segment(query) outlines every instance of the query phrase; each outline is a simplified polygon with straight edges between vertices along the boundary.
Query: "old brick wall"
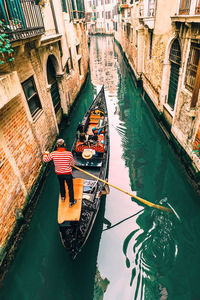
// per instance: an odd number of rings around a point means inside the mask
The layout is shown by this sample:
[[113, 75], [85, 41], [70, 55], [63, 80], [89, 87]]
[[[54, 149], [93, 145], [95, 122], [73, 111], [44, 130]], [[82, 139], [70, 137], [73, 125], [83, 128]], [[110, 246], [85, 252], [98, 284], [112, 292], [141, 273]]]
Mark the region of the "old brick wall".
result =
[[54, 120], [52, 116], [52, 104], [46, 89], [46, 82], [41, 65], [40, 59], [37, 50], [30, 50], [28, 46], [22, 55], [15, 55], [15, 60], [13, 64], [12, 69], [16, 70], [21, 83], [31, 76], [33, 76], [43, 109], [34, 121], [31, 116], [22, 87], [20, 94], [16, 97], [8, 102], [0, 111], [0, 176], [1, 180], [0, 197], [0, 204], [1, 208], [0, 215], [0, 247], [4, 247], [12, 232], [16, 223], [16, 209], [23, 209], [26, 199], [38, 177], [42, 164], [42, 151], [47, 148], [51, 147], [55, 139], [57, 133]]
[[25, 201], [25, 197], [30, 191], [38, 175], [41, 164], [41, 158], [37, 143], [34, 137], [20, 96], [11, 101], [0, 110], [0, 124], [1, 144], [0, 148], [1, 158], [1, 166], [0, 170], [1, 184], [0, 192], [1, 196], [0, 201], [1, 209], [0, 213], [1, 227], [2, 232], [0, 242], [1, 248], [5, 243], [9, 235], [8, 234], [12, 232], [16, 220], [15, 213], [16, 208], [22, 208]]
[[[14, 98], [10, 100], [0, 111], [0, 202], [1, 209], [0, 214], [0, 249], [5, 248], [6, 244], [11, 236], [17, 220], [17, 210], [22, 211], [30, 193], [34, 187], [40, 173], [42, 165], [42, 152], [47, 149], [51, 150], [53, 144], [58, 133], [58, 126], [62, 117], [62, 109], [55, 115], [51, 96], [50, 87], [47, 81], [47, 60], [50, 55], [54, 56], [56, 63], [55, 67], [58, 78], [59, 91], [61, 98], [61, 104], [66, 104], [69, 109], [73, 103], [87, 75], [88, 69], [88, 62], [89, 56], [84, 24], [79, 24], [74, 26], [70, 23], [71, 35], [71, 48], [73, 55], [73, 68], [68, 76], [62, 68], [61, 57], [58, 42], [53, 42], [49, 44], [37, 47], [34, 41], [25, 43], [24, 47], [15, 47], [15, 59], [12, 65], [6, 64], [0, 67], [0, 74], [16, 71], [18, 80], [21, 85], [21, 92]], [[42, 108], [33, 119], [22, 87], [22, 83], [31, 77], [33, 77], [38, 94]], [[80, 76], [78, 66], [76, 54], [76, 43], [80, 43], [81, 50], [82, 76]], [[73, 39], [76, 34], [76, 40]]]

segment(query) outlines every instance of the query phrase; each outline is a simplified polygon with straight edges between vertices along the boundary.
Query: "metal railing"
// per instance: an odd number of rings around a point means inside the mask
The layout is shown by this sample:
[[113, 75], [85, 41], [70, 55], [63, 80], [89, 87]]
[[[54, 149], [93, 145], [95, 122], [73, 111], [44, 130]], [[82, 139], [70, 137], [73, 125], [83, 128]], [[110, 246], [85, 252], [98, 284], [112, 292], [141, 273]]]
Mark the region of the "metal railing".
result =
[[156, 5], [155, 1], [150, 0], [148, 4], [148, 6], [145, 11], [144, 6], [145, 5], [141, 4], [139, 6], [139, 18], [154, 17], [155, 17], [155, 11]]
[[155, 12], [156, 2], [155, 0], [149, 0], [148, 7], [148, 16], [153, 17], [155, 16]]
[[14, 41], [28, 38], [29, 37], [40, 35], [44, 32], [44, 25], [39, 5], [35, 5], [35, 0], [7, 0], [5, 1], [1, 1], [0, 9], [0, 13], [1, 19], [4, 23], [5, 30], [8, 35], [8, 38], [12, 41]]
[[71, 18], [75, 20], [84, 19], [85, 17], [85, 12], [84, 11], [80, 11], [72, 10], [71, 13]]
[[190, 11], [191, 0], [181, 0], [180, 4], [179, 13], [181, 15], [189, 15]]
[[196, 4], [195, 10], [195, 14], [198, 15], [200, 14], [200, 0], [198, 0]]

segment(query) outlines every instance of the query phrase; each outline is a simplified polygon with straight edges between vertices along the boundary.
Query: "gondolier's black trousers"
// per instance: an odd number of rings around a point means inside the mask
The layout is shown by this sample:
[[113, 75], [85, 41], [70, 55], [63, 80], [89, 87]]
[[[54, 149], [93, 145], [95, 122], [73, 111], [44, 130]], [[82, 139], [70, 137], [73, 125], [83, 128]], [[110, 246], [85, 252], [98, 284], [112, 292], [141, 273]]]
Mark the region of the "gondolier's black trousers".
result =
[[69, 197], [70, 203], [73, 203], [74, 201], [74, 194], [73, 183], [73, 179], [72, 174], [66, 174], [58, 175], [57, 173], [58, 181], [59, 179], [60, 189], [61, 197], [64, 197], [64, 199], [66, 194], [65, 185], [65, 180], [67, 184], [68, 185]]

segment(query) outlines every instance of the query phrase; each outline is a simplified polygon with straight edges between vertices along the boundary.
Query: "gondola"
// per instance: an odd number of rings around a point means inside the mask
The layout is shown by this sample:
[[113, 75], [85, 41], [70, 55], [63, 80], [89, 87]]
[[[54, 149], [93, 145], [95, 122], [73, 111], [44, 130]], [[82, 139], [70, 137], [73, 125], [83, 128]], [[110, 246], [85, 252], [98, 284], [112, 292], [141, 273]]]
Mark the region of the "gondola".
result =
[[[75, 139], [71, 150], [75, 161], [75, 164], [79, 169], [73, 168], [74, 197], [78, 202], [71, 207], [69, 207], [69, 198], [66, 186], [66, 198], [64, 202], [62, 202], [59, 196], [58, 215], [58, 220], [59, 230], [62, 242], [65, 248], [70, 251], [73, 258], [79, 253], [89, 236], [96, 218], [100, 205], [102, 195], [108, 193], [109, 189], [105, 182], [107, 177], [110, 146], [108, 115], [104, 87], [102, 87], [100, 91], [92, 103], [85, 115], [81, 123], [81, 127], [89, 139], [85, 142], [81, 142], [78, 133]], [[92, 129], [97, 126], [99, 119], [102, 114], [104, 117], [104, 127], [101, 133], [94, 132], [94, 135], [97, 136], [97, 141], [90, 142], [89, 138], [93, 137]], [[94, 178], [88, 175], [88, 173], [93, 175], [96, 177]], [[102, 181], [95, 179], [99, 177]], [[87, 172], [83, 173], [80, 169]]]

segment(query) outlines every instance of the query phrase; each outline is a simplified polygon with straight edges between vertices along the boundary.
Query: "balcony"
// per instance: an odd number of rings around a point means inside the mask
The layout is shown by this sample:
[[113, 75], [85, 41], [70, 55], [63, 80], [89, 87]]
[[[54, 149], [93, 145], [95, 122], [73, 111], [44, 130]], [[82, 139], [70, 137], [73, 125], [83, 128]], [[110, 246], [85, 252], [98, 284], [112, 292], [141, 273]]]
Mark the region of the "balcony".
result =
[[0, 109], [3, 107], [14, 98], [21, 93], [21, 85], [16, 71], [14, 71], [14, 72], [0, 76]]
[[200, 23], [200, 0], [193, 0], [195, 1], [187, 0], [181, 0], [180, 5], [178, 12], [178, 14], [176, 14], [173, 16], [171, 16], [172, 21], [176, 22], [187, 23]]
[[145, 25], [150, 29], [154, 29], [155, 17], [156, 1], [152, 0], [150, 0], [145, 4], [149, 4], [148, 5], [144, 5], [142, 2], [139, 6], [139, 13], [138, 17], [140, 22], [141, 23]]
[[40, 35], [44, 32], [44, 26], [42, 17], [39, 5], [35, 5], [35, 0], [9, 0], [5, 1], [0, 1], [0, 13], [1, 19], [4, 23], [6, 32], [10, 41], [16, 41]]
[[200, 15], [200, 4], [199, 2], [197, 6], [196, 4], [195, 11], [195, 15]]
[[85, 12], [84, 11], [80, 11], [72, 10], [71, 13], [71, 19], [75, 21], [75, 22], [78, 21], [85, 19]]

